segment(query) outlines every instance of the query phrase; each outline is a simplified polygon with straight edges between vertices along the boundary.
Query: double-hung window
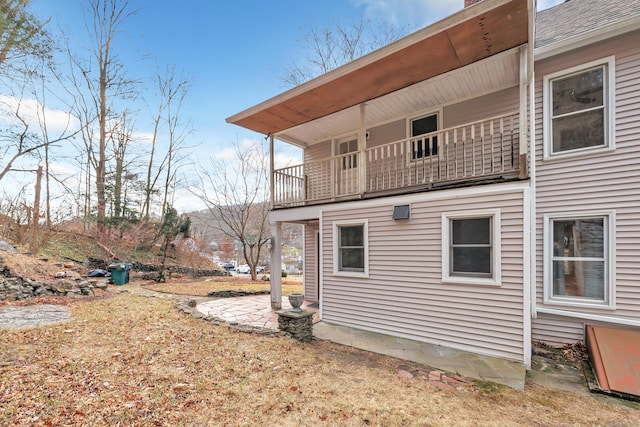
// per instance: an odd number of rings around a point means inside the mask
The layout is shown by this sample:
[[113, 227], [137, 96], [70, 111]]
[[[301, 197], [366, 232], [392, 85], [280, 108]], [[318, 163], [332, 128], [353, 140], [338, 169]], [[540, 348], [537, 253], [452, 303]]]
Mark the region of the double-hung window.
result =
[[549, 75], [544, 77], [545, 119], [545, 157], [550, 158], [559, 155], [589, 151], [613, 147], [613, 92], [614, 58], [610, 58]]
[[445, 213], [442, 217], [443, 243], [442, 281], [451, 282], [498, 285], [500, 281], [500, 213], [497, 209], [483, 212], [463, 213]]
[[368, 225], [366, 220], [364, 221], [351, 221], [338, 223], [334, 224], [334, 273], [339, 274], [347, 274], [368, 275]]
[[583, 304], [612, 306], [612, 302], [611, 245], [611, 223], [613, 214], [608, 212], [603, 214], [567, 216], [545, 216], [546, 259], [545, 268], [545, 303]]

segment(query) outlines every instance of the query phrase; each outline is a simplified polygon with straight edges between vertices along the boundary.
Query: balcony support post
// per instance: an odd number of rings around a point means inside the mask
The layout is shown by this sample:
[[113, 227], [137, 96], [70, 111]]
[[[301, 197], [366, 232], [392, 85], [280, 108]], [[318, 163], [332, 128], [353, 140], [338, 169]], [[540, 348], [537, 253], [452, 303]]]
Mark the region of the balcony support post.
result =
[[358, 137], [359, 156], [358, 163], [358, 187], [359, 193], [362, 197], [366, 191], [366, 170], [367, 166], [366, 155], [366, 106], [363, 102], [359, 105], [360, 115], [360, 119]]
[[282, 238], [281, 231], [281, 222], [276, 222], [270, 224], [271, 232], [271, 249], [270, 272], [270, 287], [271, 307], [275, 310], [280, 310], [282, 307], [282, 273], [281, 275], [282, 257], [281, 242]]
[[519, 149], [518, 153], [519, 169], [519, 178], [524, 179], [528, 178], [528, 163], [527, 159], [528, 145], [527, 130], [528, 132], [527, 107], [527, 87], [529, 83], [529, 73], [528, 68], [531, 64], [528, 63], [528, 46], [524, 46], [520, 48], [520, 57], [519, 112]]
[[269, 135], [270, 146], [269, 150], [270, 158], [270, 172], [269, 176], [270, 178], [270, 192], [271, 210], [274, 206], [274, 190], [275, 186], [274, 179], [274, 172], [275, 168], [274, 159], [274, 135]]

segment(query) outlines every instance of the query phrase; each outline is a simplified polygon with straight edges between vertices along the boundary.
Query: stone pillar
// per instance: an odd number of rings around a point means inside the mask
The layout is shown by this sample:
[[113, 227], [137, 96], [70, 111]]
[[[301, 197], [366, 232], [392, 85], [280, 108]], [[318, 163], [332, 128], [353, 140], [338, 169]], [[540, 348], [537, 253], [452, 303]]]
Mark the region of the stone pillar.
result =
[[279, 329], [298, 341], [305, 342], [311, 342], [313, 337], [313, 318], [314, 312], [312, 311], [304, 310], [300, 312], [294, 312], [290, 310], [282, 310], [277, 312]]

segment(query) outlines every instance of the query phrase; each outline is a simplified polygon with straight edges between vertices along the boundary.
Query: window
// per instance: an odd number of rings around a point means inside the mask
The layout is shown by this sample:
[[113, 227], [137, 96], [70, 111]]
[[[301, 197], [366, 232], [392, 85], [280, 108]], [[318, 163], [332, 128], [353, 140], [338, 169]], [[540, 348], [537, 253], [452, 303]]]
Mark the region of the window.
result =
[[443, 214], [442, 228], [443, 232], [443, 281], [483, 284], [499, 284], [500, 278], [500, 269], [499, 264], [500, 252], [499, 211], [493, 210], [484, 212]]
[[[343, 170], [351, 169], [357, 167], [357, 159], [358, 143], [357, 139], [351, 139], [344, 141], [338, 143], [338, 155], [342, 156], [340, 160], [341, 168]], [[350, 153], [354, 153], [355, 154], [346, 155]]]
[[[432, 135], [424, 138], [415, 139], [411, 141], [412, 153], [411, 159], [414, 160], [426, 157], [433, 155], [434, 156], [438, 154], [437, 135]], [[429, 134], [438, 130], [438, 113], [437, 113], [410, 120], [410, 135], [412, 138], [420, 135]]]
[[610, 305], [611, 295], [609, 291], [610, 287], [610, 214], [569, 217], [545, 217], [545, 232], [547, 239], [546, 247], [547, 253], [546, 302], [555, 302]]
[[545, 77], [545, 97], [546, 101], [545, 116], [545, 123], [547, 127], [545, 149], [545, 157], [561, 154], [580, 152], [613, 147], [612, 116], [612, 104], [609, 97], [613, 92], [613, 82], [611, 77], [613, 73], [614, 60], [611, 58], [607, 60], [589, 64], [578, 69], [573, 69]]
[[488, 277], [492, 277], [491, 264], [492, 255], [491, 228], [492, 217], [484, 217], [480, 218], [472, 218], [450, 219], [450, 260], [449, 271], [450, 275]]
[[348, 222], [336, 223], [334, 226], [334, 273], [338, 274], [345, 273], [347, 274], [368, 275], [368, 236], [368, 225], [366, 221], [346, 221]]

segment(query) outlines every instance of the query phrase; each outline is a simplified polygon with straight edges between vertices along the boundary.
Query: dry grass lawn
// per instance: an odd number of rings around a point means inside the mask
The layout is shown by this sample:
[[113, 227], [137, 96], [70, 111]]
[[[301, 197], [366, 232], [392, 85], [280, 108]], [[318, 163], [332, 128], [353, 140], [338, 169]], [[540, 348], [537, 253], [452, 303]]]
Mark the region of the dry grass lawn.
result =
[[[270, 283], [267, 281], [253, 281], [246, 277], [212, 277], [202, 281], [189, 281], [192, 279], [182, 282], [152, 283], [145, 286], [145, 288], [161, 292], [179, 295], [206, 296], [209, 291], [218, 290], [238, 290], [253, 291], [270, 290]], [[302, 283], [300, 280], [282, 279], [282, 293], [284, 297], [292, 293], [298, 293], [302, 292]]]
[[[25, 330], [0, 330], [0, 425], [43, 426], [73, 425], [172, 426], [301, 426], [318, 426], [511, 425], [601, 425], [640, 426], [640, 411], [617, 404], [612, 405], [596, 399], [530, 385], [522, 392], [499, 386], [486, 387], [468, 386], [461, 392], [443, 391], [429, 384], [424, 377], [425, 367], [324, 342], [304, 344], [282, 337], [268, 337], [245, 333], [196, 319], [177, 310], [172, 301], [121, 294], [114, 297], [89, 301], [68, 301], [73, 317], [69, 323]], [[397, 373], [401, 369], [414, 373], [413, 378], [405, 378]]]

